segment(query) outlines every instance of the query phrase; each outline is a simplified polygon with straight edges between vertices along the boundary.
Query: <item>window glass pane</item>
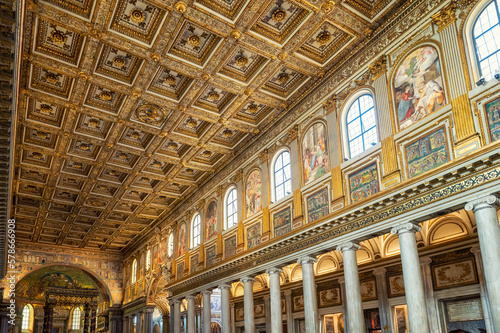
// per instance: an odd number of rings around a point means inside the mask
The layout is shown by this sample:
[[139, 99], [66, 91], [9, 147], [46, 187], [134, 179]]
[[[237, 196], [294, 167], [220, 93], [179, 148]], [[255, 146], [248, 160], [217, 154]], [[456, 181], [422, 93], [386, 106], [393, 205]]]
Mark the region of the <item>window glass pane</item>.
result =
[[347, 115], [347, 121], [348, 123], [352, 121], [354, 119], [358, 117], [359, 117], [359, 103], [355, 102], [354, 102], [350, 108]]
[[30, 313], [30, 309], [28, 305], [27, 305], [23, 308], [22, 315], [22, 323], [21, 328], [24, 330], [28, 330], [29, 328]]
[[493, 0], [483, 11], [476, 20], [473, 31], [475, 42], [475, 47], [481, 75], [487, 80], [492, 79], [496, 71], [500, 69], [500, 61], [499, 57], [500, 47], [500, 29], [498, 8]]
[[[373, 96], [367, 94], [361, 96], [355, 100], [349, 110], [347, 117], [347, 122], [346, 126], [347, 132], [348, 145], [351, 158], [361, 153], [372, 146], [372, 142], [376, 144], [378, 140], [376, 128], [377, 127]], [[351, 111], [354, 109], [357, 104], [360, 111], [356, 117], [350, 115]]]
[[81, 312], [80, 308], [78, 307], [76, 308], [75, 308], [73, 312], [73, 316], [72, 329], [75, 330], [79, 329], [80, 328]]
[[361, 122], [359, 117], [354, 120], [348, 125], [348, 132], [349, 140], [353, 139], [357, 137], [361, 134]]

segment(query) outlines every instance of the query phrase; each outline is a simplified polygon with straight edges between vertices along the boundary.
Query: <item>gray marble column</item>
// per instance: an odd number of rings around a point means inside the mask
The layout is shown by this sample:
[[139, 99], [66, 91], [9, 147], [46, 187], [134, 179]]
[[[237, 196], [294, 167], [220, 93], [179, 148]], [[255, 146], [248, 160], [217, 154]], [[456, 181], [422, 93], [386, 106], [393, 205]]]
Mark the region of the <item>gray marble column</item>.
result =
[[128, 327], [129, 325], [129, 333], [134, 333], [134, 325], [135, 315], [131, 315], [130, 317], [129, 315]]
[[294, 321], [293, 316], [292, 305], [292, 291], [290, 290], [286, 290], [284, 291], [285, 301], [286, 314], [287, 328], [287, 332], [290, 333], [295, 333]]
[[[129, 317], [124, 316], [122, 319], [123, 323], [122, 324], [122, 332], [124, 333], [128, 333], [129, 327], [129, 322], [128, 324]], [[133, 333], [132, 331], [131, 333]]]
[[153, 329], [153, 316], [152, 318], [153, 313], [153, 309], [152, 309], [149, 308], [145, 310], [144, 315], [144, 332], [142, 333], [152, 333]]
[[221, 329], [222, 333], [230, 333], [230, 325], [231, 321], [230, 312], [230, 293], [231, 285], [229, 284], [223, 284], [218, 287], [221, 291], [221, 320], [222, 324]]
[[304, 305], [305, 325], [306, 333], [318, 333], [320, 328], [319, 325], [318, 308], [317, 304], [316, 287], [314, 271], [314, 263], [317, 262], [317, 259], [313, 257], [303, 257], [298, 260], [298, 264], [302, 265], [303, 289]]
[[188, 301], [187, 318], [187, 333], [195, 333], [195, 304], [194, 299], [195, 301], [195, 297], [194, 295], [190, 295], [186, 297], [187, 303]]
[[437, 303], [434, 296], [434, 292], [432, 278], [432, 274], [430, 264], [432, 263], [432, 259], [428, 257], [423, 257], [419, 259], [423, 278], [424, 290], [426, 298], [427, 311], [429, 320], [430, 332], [435, 333], [440, 333], [440, 328], [438, 320], [438, 312]]
[[174, 307], [174, 333], [181, 333], [181, 314], [180, 307], [181, 301], [180, 299], [176, 299], [175, 301], [174, 299], [173, 309]]
[[500, 204], [500, 199], [495, 195], [490, 195], [470, 202], [466, 204], [465, 209], [469, 211], [473, 211], [475, 216], [480, 247], [487, 293], [492, 319], [493, 326], [495, 332], [500, 332], [500, 266], [498, 261], [500, 257], [500, 227], [496, 209]]
[[142, 323], [143, 321], [142, 312], [140, 312], [135, 316], [137, 316], [136, 327], [136, 333], [141, 333], [142, 331]]
[[233, 303], [232, 302], [230, 306], [231, 320], [231, 333], [236, 333], [236, 323], [235, 308], [235, 304]]
[[169, 314], [166, 314], [162, 316], [162, 333], [171, 333], [170, 328], [170, 318]]
[[211, 329], [210, 324], [211, 326], [211, 296], [212, 292], [208, 290], [202, 292], [203, 302], [203, 316], [202, 332], [205, 333], [210, 333]]
[[347, 311], [349, 314], [349, 320], [347, 323], [350, 333], [362, 333], [366, 332], [364, 315], [363, 312], [359, 276], [357, 263], [356, 252], [360, 247], [358, 244], [351, 242], [347, 242], [337, 246], [337, 251], [342, 252], [346, 294], [347, 305]]
[[338, 282], [340, 285], [341, 294], [342, 302], [342, 309], [345, 332], [350, 333], [349, 328], [347, 324], [349, 322], [349, 318], [347, 310], [347, 299], [346, 295], [345, 278], [342, 276], [338, 278]]
[[385, 327], [387, 329], [386, 333], [393, 333], [391, 322], [391, 309], [388, 298], [388, 292], [386, 276], [386, 268], [381, 267], [374, 270], [373, 273], [376, 277], [377, 295], [378, 305], [379, 309], [381, 329]]
[[487, 297], [487, 293], [484, 278], [484, 273], [483, 268], [482, 259], [479, 246], [475, 246], [471, 248], [471, 253], [473, 253], [475, 257], [478, 277], [480, 286], [480, 297], [483, 310], [483, 315], [486, 327], [486, 332], [493, 332], [493, 330], [490, 306]]
[[[169, 299], [169, 331], [170, 333], [174, 333], [174, 323], [175, 317], [174, 312], [174, 301], [171, 299]], [[131, 331], [130, 333], [132, 333]]]
[[264, 302], [265, 320], [265, 326], [266, 332], [272, 332], [271, 327], [271, 312], [270, 299], [270, 295], [264, 295], [263, 298]]
[[277, 268], [272, 268], [267, 270], [267, 274], [269, 274], [270, 294], [271, 321], [271, 332], [276, 333], [282, 333], [283, 329], [281, 309], [281, 296], [280, 279], [280, 275], [283, 271]]
[[415, 233], [421, 230], [421, 227], [412, 223], [404, 223], [394, 227], [391, 231], [392, 234], [397, 234], [399, 238], [401, 257], [403, 272], [403, 277], [405, 288], [405, 294], [407, 303], [410, 332], [415, 333], [429, 333], [430, 329], [426, 306], [426, 301], [422, 276], [420, 266]]
[[251, 277], [246, 277], [241, 279], [241, 281], [244, 285], [244, 319], [245, 333], [255, 333], [254, 309], [253, 290], [253, 284], [255, 279]]

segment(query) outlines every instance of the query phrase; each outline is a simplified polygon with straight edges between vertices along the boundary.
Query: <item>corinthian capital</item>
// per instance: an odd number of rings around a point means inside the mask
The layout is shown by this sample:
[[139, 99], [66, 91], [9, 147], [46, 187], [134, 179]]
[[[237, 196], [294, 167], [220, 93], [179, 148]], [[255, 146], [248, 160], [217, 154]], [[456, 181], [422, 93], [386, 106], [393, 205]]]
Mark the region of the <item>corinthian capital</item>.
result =
[[432, 22], [438, 26], [438, 32], [440, 32], [450, 25], [456, 21], [456, 5], [455, 1], [452, 1], [449, 5], [445, 7], [440, 11], [432, 16]]

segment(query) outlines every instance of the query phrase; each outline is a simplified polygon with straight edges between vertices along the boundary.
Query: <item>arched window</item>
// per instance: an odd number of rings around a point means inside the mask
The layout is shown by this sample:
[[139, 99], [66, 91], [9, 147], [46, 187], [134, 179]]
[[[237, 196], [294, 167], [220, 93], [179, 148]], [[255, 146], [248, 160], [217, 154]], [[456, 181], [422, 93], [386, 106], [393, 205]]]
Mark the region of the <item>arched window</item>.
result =
[[136, 282], [137, 278], [137, 261], [138, 260], [134, 259], [132, 265], [131, 278], [131, 282], [132, 284]]
[[484, 8], [475, 21], [473, 28], [473, 36], [475, 49], [480, 75], [481, 76], [488, 80], [492, 79], [495, 72], [500, 70], [500, 22], [499, 0], [493, 0]]
[[372, 146], [377, 144], [378, 140], [376, 114], [375, 115], [374, 101], [372, 96], [368, 94], [364, 94], [354, 100], [347, 113], [346, 120], [346, 127], [349, 152], [350, 157], [353, 158], [366, 150]]
[[237, 192], [236, 187], [231, 187], [227, 193], [225, 203], [225, 213], [226, 229], [233, 227], [235, 224], [236, 226], [238, 222], [237, 213]]
[[72, 322], [72, 330], [78, 330], [80, 329], [81, 315], [81, 311], [80, 307], [76, 307], [73, 311]]
[[148, 271], [150, 269], [151, 265], [151, 251], [149, 248], [146, 254], [146, 264], [145, 262], [146, 271]]
[[174, 237], [173, 233], [171, 233], [168, 238], [168, 242], [167, 246], [168, 256], [172, 256], [174, 251]]
[[193, 219], [192, 222], [191, 235], [192, 233], [192, 240], [191, 245], [192, 243], [192, 248], [199, 246], [201, 241], [201, 218], [199, 214], [196, 214]]
[[25, 305], [22, 311], [22, 315], [21, 330], [24, 330], [33, 331], [33, 317], [34, 315], [33, 308], [30, 304], [26, 304], [28, 305]]
[[279, 200], [290, 194], [292, 190], [291, 181], [291, 169], [290, 154], [288, 150], [284, 150], [279, 154], [274, 163], [273, 169], [274, 187], [274, 197], [275, 201]]

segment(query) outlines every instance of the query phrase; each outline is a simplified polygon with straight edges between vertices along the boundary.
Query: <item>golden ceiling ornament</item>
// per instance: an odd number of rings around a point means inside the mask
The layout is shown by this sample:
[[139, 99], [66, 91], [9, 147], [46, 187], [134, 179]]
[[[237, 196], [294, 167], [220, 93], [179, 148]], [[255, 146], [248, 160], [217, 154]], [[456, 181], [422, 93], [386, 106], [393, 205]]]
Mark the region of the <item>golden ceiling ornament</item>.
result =
[[36, 137], [40, 139], [48, 139], [50, 135], [49, 133], [41, 131], [37, 131], [36, 133]]
[[334, 2], [336, 1], [325, 1], [320, 7], [323, 12], [326, 13], [330, 13], [333, 9], [336, 3]]
[[81, 143], [78, 147], [80, 150], [85, 151], [89, 151], [91, 149], [91, 145], [86, 143]]
[[207, 150], [206, 150], [201, 154], [205, 157], [210, 157], [212, 154], [212, 152]]
[[330, 33], [327, 31], [325, 30], [323, 31], [317, 35], [316, 39], [317, 43], [321, 46], [325, 46], [326, 45], [331, 41], [332, 37]]
[[112, 61], [114, 66], [121, 69], [125, 67], [126, 63], [126, 61], [124, 57], [119, 56], [115, 56]]
[[203, 73], [201, 76], [201, 78], [205, 80], [209, 80], [210, 76], [210, 74], [208, 73]]
[[46, 81], [52, 84], [57, 84], [59, 82], [59, 78], [57, 74], [49, 72], [47, 72], [45, 76]]
[[432, 23], [436, 24], [438, 27], [438, 32], [440, 32], [453, 23], [457, 20], [456, 13], [456, 4], [455, 2], [451, 2], [451, 3], [432, 16]]
[[143, 183], [149, 183], [150, 179], [146, 177], [143, 177], [139, 180]]
[[41, 153], [37, 152], [33, 152], [32, 155], [32, 157], [38, 160], [42, 160], [43, 159], [43, 155]]
[[158, 125], [162, 123], [166, 116], [163, 110], [159, 106], [151, 104], [144, 104], [136, 109], [136, 115], [142, 122], [153, 125]]
[[118, 173], [114, 170], [111, 170], [107, 173], [111, 176], [116, 176], [117, 174]]
[[161, 168], [162, 164], [162, 163], [156, 160], [154, 160], [151, 165], [156, 168]]
[[100, 99], [107, 102], [112, 100], [113, 96], [112, 92], [108, 91], [103, 91], [99, 93], [99, 99]]
[[54, 29], [50, 34], [51, 39], [54, 44], [63, 45], [66, 43], [67, 38], [65, 34], [63, 32], [56, 29]]
[[370, 72], [373, 76], [373, 80], [375, 80], [386, 73], [387, 71], [387, 59], [385, 55], [383, 55], [376, 60], [371, 64], [368, 67], [368, 68]]
[[277, 77], [277, 79], [280, 84], [284, 84], [288, 82], [290, 78], [289, 74], [285, 72], [280, 73]]
[[257, 113], [259, 109], [257, 105], [255, 104], [250, 104], [247, 109], [247, 112], [251, 114], [253, 114]]
[[139, 192], [137, 191], [134, 190], [130, 191], [130, 194], [136, 196], [140, 195], [139, 194]]
[[191, 174], [195, 173], [194, 172], [194, 170], [190, 168], [187, 168], [186, 171], [186, 173]]
[[83, 164], [79, 162], [74, 162], [76, 163], [73, 163], [72, 167], [76, 169], [81, 169], [83, 168]]
[[288, 56], [288, 53], [284, 51], [278, 54], [278, 59], [282, 61], [286, 60]]
[[249, 59], [243, 55], [239, 55], [235, 60], [237, 66], [240, 67], [244, 67], [249, 63]]
[[141, 134], [137, 131], [133, 131], [130, 135], [131, 138], [137, 140], [141, 138]]
[[182, 13], [186, 12], [187, 8], [187, 4], [181, 0], [174, 5], [175, 10], [181, 13]]
[[164, 81], [167, 85], [171, 86], [175, 86], [176, 82], [175, 76], [174, 78], [172, 75], [169, 75], [165, 77]]
[[225, 138], [230, 138], [233, 134], [233, 132], [231, 130], [227, 129], [223, 131], [222, 134]]
[[152, 53], [151, 55], [151, 59], [156, 62], [158, 62], [161, 58], [161, 56], [160, 55], [156, 53]]
[[97, 200], [93, 200], [95, 201], [92, 201], [92, 205], [95, 207], [101, 207], [105, 205], [103, 202]]
[[94, 118], [90, 118], [88, 122], [88, 126], [96, 129], [100, 127], [100, 121], [98, 119]]
[[[178, 148], [178, 144], [176, 142], [172, 142], [172, 141], [168, 143], [167, 147], [171, 149], [176, 149]], [[189, 120], [188, 123], [189, 125]], [[192, 118], [191, 120], [193, 120]]]
[[235, 38], [233, 39], [238, 39], [240, 38], [242, 34], [240, 33], [242, 32], [236, 29], [233, 29], [230, 33], [230, 37]]
[[188, 127], [195, 128], [198, 126], [198, 122], [195, 119], [189, 118], [186, 123]]
[[127, 154], [122, 152], [123, 153], [118, 154], [118, 155], [117, 157], [122, 160], [128, 160], [128, 156]]
[[142, 23], [145, 21], [146, 17], [145, 13], [139, 8], [135, 8], [130, 11], [130, 19], [134, 22], [140, 24], [138, 23]]
[[187, 43], [192, 47], [196, 47], [200, 45], [201, 41], [201, 37], [195, 34], [191, 34], [187, 39]]
[[213, 90], [208, 94], [207, 98], [208, 96], [208, 98], [211, 102], [215, 102], [219, 100], [221, 96], [220, 96], [219, 92], [218, 94], [215, 90]]
[[37, 177], [41, 174], [40, 173], [36, 171], [31, 170], [27, 172], [29, 173], [28, 174], [31, 176]]
[[50, 105], [46, 104], [41, 104], [40, 107], [40, 112], [46, 115], [50, 115], [51, 114], [53, 109]]
[[276, 22], [282, 22], [286, 19], [287, 15], [287, 13], [284, 9], [280, 8], [277, 8], [272, 14], [272, 19]]

